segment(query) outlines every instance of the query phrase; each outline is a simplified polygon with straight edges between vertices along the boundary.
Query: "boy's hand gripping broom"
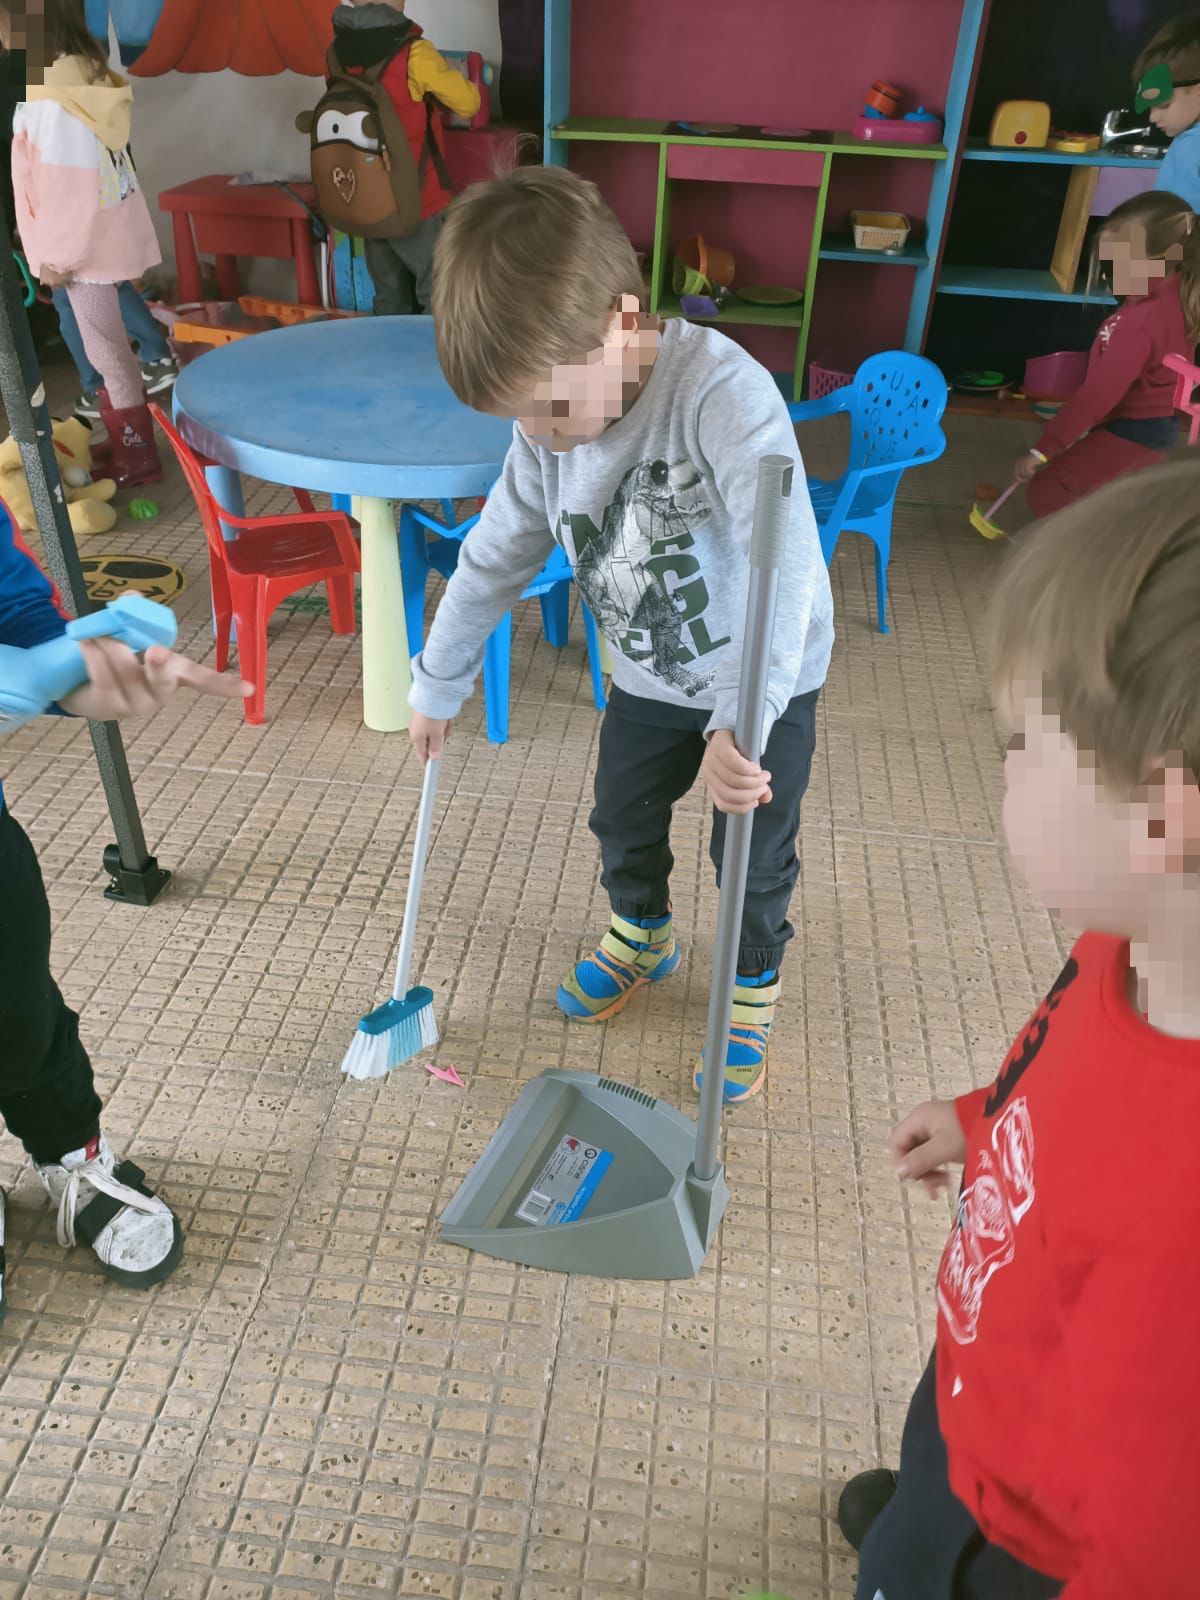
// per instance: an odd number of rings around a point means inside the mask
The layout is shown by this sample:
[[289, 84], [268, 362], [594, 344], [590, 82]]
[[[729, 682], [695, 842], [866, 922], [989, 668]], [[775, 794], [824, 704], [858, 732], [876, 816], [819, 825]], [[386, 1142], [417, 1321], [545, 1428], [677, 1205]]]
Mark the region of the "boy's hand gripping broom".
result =
[[342, 1072], [359, 1080], [384, 1076], [423, 1049], [437, 1045], [439, 1037], [433, 1009], [433, 991], [425, 986], [407, 990], [415, 941], [420, 900], [435, 808], [440, 761], [432, 758], [426, 762], [392, 998], [362, 1018], [342, 1064]]

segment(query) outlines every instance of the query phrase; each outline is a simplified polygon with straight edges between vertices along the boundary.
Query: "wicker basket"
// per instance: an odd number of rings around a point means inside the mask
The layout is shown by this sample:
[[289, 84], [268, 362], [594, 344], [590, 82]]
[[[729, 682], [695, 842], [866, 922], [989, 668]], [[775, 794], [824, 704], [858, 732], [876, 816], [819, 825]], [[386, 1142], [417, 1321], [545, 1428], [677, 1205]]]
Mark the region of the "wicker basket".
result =
[[898, 251], [903, 249], [911, 231], [911, 223], [904, 214], [893, 212], [851, 211], [851, 219], [856, 249], [866, 251]]

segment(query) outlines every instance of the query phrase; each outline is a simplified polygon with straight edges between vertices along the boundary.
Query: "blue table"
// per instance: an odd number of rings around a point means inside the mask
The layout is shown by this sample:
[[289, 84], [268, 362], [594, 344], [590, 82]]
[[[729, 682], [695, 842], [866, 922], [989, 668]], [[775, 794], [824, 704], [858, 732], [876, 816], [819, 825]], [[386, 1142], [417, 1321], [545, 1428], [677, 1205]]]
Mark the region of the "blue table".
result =
[[394, 502], [484, 496], [497, 478], [512, 436], [512, 423], [469, 410], [454, 399], [436, 358], [432, 320], [426, 317], [364, 318], [303, 324], [249, 337], [213, 350], [185, 368], [176, 386], [174, 408], [180, 431], [195, 449], [220, 465], [208, 473], [218, 504], [237, 515], [243, 512], [240, 473], [291, 487], [354, 497], [362, 538], [363, 715], [366, 726], [384, 732], [406, 729], [411, 678], [394, 510]]

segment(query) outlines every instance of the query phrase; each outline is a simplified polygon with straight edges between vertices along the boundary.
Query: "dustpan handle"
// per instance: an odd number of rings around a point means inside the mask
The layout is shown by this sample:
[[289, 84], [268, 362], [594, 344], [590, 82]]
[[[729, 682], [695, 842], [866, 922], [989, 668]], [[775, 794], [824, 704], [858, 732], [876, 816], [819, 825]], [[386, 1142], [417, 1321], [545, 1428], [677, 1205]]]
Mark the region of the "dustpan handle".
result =
[[408, 991], [410, 972], [419, 918], [419, 907], [436, 803], [440, 758], [430, 758], [425, 765], [422, 791], [405, 904], [404, 918], [393, 993], [394, 1000], [403, 1002]]
[[[748, 759], [757, 763], [761, 754], [780, 571], [787, 555], [794, 462], [789, 456], [771, 455], [760, 460], [750, 555], [750, 576], [734, 739], [738, 750]], [[717, 1173], [724, 1083], [724, 1059], [732, 1014], [738, 950], [754, 816], [754, 812], [727, 816], [715, 950], [694, 1168], [696, 1179], [709, 1183]]]

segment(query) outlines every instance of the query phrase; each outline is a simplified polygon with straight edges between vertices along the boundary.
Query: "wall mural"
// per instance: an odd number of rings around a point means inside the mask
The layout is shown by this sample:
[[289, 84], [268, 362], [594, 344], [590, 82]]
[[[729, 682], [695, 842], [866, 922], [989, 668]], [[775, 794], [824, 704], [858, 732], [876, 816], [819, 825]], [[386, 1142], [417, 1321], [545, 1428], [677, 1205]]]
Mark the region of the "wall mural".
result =
[[121, 63], [135, 76], [156, 77], [172, 71], [203, 73], [229, 69], [248, 77], [268, 76], [287, 71], [321, 77], [332, 36], [332, 0], [85, 0], [89, 27], [98, 37], [108, 38], [110, 21], [119, 43]]

